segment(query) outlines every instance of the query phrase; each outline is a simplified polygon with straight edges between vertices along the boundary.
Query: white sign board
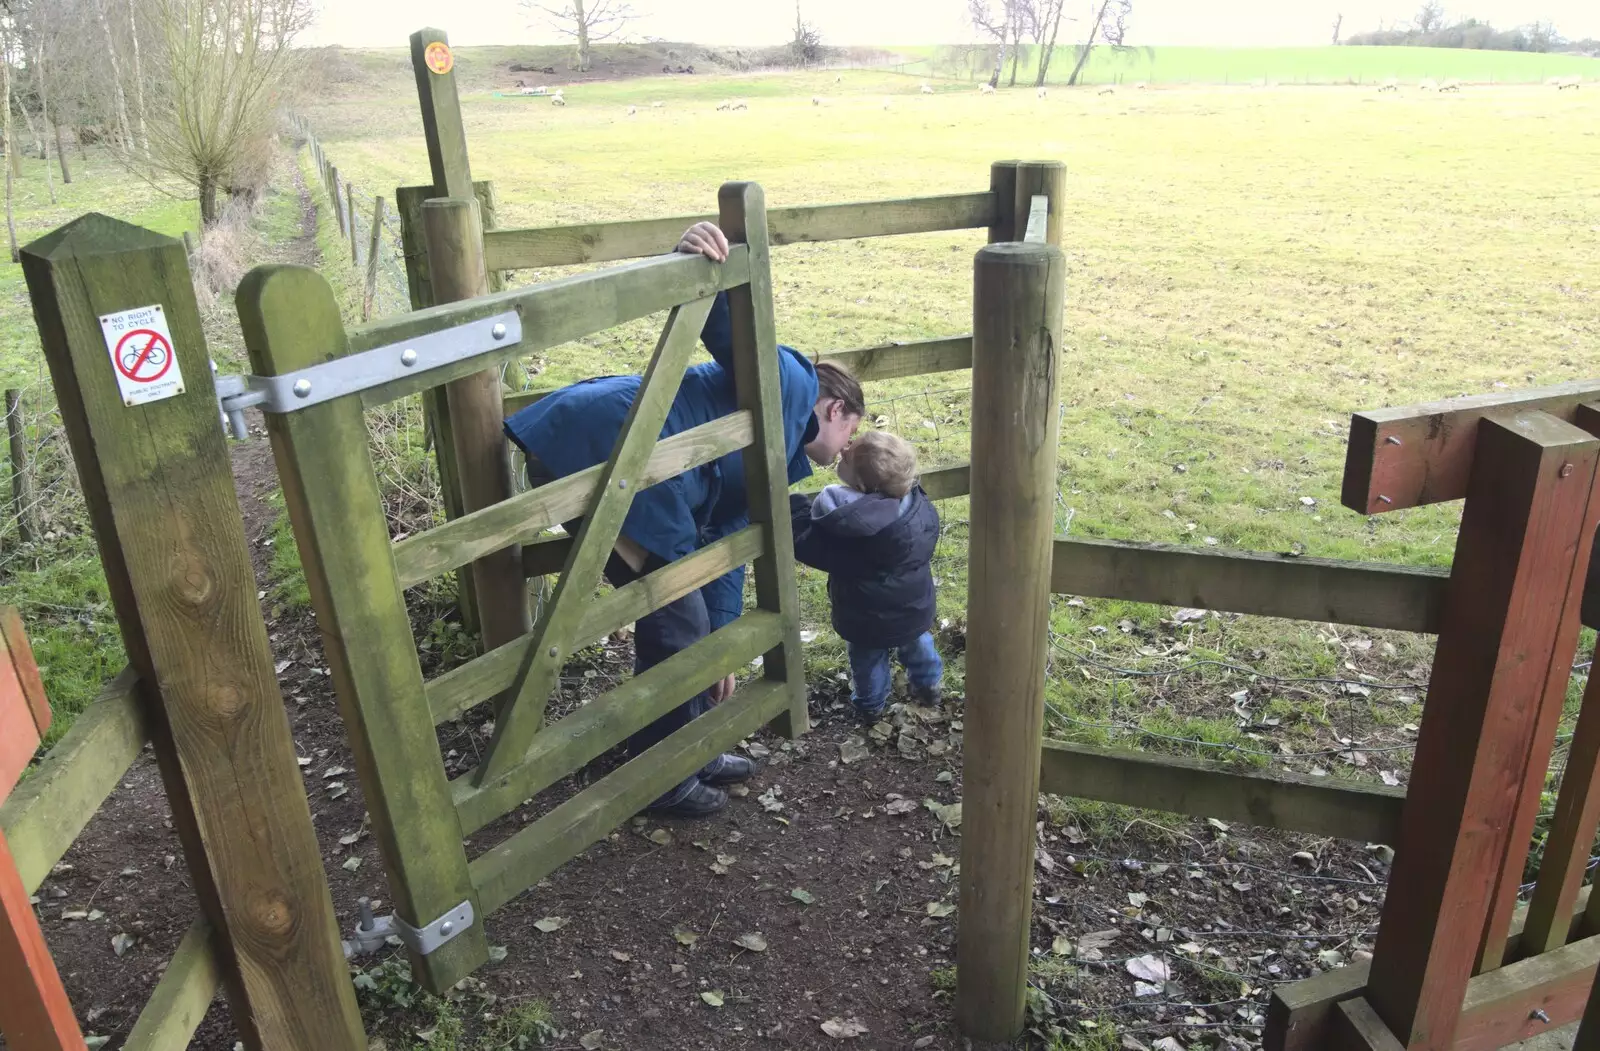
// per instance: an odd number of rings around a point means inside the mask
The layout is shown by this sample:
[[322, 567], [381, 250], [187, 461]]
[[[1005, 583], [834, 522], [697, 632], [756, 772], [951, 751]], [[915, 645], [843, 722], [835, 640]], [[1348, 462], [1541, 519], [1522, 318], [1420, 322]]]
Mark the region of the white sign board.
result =
[[185, 390], [169, 327], [161, 305], [152, 305], [100, 316], [100, 321], [105, 342], [124, 403], [128, 406], [135, 406], [180, 395]]

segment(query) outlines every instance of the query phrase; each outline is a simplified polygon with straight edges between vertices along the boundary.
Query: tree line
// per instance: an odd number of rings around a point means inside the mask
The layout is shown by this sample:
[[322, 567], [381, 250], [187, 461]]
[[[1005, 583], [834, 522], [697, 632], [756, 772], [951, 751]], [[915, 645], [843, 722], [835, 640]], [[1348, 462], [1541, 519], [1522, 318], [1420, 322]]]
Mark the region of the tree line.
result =
[[29, 149], [44, 161], [54, 199], [52, 161], [64, 183], [73, 181], [69, 142], [81, 152], [92, 146], [106, 148], [131, 171], [151, 180], [180, 182], [190, 187], [199, 203], [203, 226], [217, 222], [225, 196], [254, 199], [269, 179], [278, 112], [293, 85], [301, 55], [290, 47], [311, 22], [313, 0], [0, 0], [0, 79], [5, 97], [3, 138], [7, 159], [7, 211], [10, 216], [10, 185], [18, 155]]
[[[1335, 22], [1334, 43], [1355, 46], [1409, 46], [1514, 51], [1545, 53], [1569, 46], [1549, 21], [1538, 21], [1506, 30], [1498, 30], [1488, 22], [1475, 18], [1450, 19], [1441, 3], [1430, 1], [1422, 5], [1409, 24], [1350, 35], [1341, 41], [1339, 37], [1339, 22]], [[1579, 50], [1595, 41], [1583, 41], [1575, 45]]]
[[997, 88], [1010, 58], [1009, 86], [1015, 86], [1024, 49], [1030, 47], [1038, 53], [1034, 84], [1043, 87], [1058, 50], [1063, 22], [1069, 22], [1068, 40], [1075, 35], [1069, 23], [1078, 23], [1088, 26], [1075, 43], [1061, 45], [1072, 49], [1074, 63], [1066, 84], [1075, 85], [1097, 42], [1117, 48], [1125, 47], [1125, 38], [1132, 13], [1132, 0], [1089, 0], [1086, 6], [1070, 4], [1076, 14], [1068, 15], [1070, 0], [968, 0], [968, 12], [972, 24], [980, 33], [993, 39], [995, 61], [988, 84]]

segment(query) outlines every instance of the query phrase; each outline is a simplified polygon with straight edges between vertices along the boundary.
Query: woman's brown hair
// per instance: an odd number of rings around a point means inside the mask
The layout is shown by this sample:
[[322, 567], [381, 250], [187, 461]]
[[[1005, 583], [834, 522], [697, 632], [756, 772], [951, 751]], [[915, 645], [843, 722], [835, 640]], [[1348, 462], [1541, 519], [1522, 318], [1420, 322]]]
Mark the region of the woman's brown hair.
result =
[[845, 414], [860, 417], [866, 416], [866, 410], [863, 390], [858, 380], [843, 366], [824, 361], [816, 364], [815, 370], [819, 386], [819, 397], [840, 400]]

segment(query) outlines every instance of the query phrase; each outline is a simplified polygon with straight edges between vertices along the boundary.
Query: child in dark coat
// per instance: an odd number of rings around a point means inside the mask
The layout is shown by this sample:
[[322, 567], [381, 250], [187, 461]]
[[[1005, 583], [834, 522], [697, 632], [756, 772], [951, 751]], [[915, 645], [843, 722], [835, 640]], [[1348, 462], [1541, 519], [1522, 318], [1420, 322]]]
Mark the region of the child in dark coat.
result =
[[796, 493], [790, 497], [797, 560], [828, 573], [833, 628], [847, 643], [852, 674], [852, 701], [861, 719], [876, 720], [886, 708], [891, 683], [890, 654], [896, 652], [907, 673], [913, 700], [928, 707], [939, 703], [943, 667], [931, 633], [936, 610], [931, 564], [940, 529], [937, 510], [916, 481], [916, 454], [907, 441], [886, 432], [869, 432], [858, 437], [843, 454], [837, 471], [845, 484], [827, 486], [814, 499]]

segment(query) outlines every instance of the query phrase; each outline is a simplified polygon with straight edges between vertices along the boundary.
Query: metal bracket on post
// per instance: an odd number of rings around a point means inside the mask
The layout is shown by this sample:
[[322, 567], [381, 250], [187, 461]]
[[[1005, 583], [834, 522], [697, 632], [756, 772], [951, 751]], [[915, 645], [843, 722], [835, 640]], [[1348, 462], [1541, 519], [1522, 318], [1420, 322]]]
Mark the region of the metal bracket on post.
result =
[[374, 951], [387, 945], [390, 938], [395, 938], [415, 953], [426, 956], [471, 927], [476, 919], [472, 903], [467, 900], [423, 927], [414, 927], [396, 914], [374, 917], [368, 897], [358, 899], [359, 919], [351, 937], [342, 943], [346, 957]]
[[285, 414], [374, 388], [406, 375], [425, 372], [522, 341], [521, 316], [513, 310], [424, 334], [411, 339], [275, 376], [216, 376], [220, 409], [235, 437], [243, 439], [245, 433], [242, 409], [258, 405], [263, 413]]

